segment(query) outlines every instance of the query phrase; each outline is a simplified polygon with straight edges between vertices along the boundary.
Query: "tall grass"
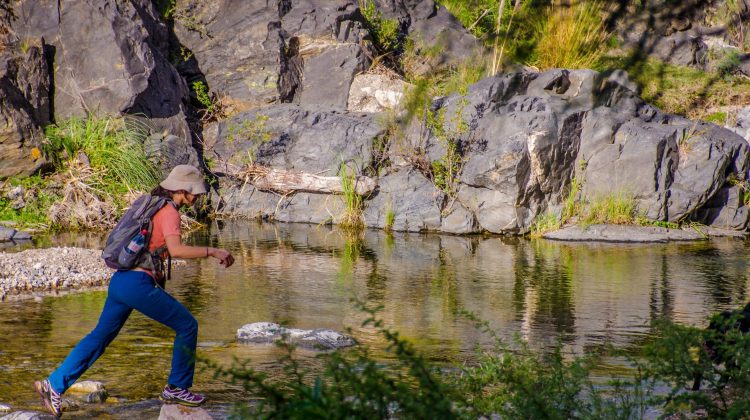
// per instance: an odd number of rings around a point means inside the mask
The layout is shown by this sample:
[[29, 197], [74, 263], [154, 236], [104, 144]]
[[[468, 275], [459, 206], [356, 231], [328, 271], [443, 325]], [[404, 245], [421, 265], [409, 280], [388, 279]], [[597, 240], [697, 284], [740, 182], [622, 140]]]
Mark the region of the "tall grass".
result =
[[630, 196], [625, 194], [612, 194], [595, 198], [586, 204], [585, 208], [579, 218], [579, 223], [583, 226], [594, 224], [631, 224], [635, 222], [636, 214], [636, 208], [634, 199]]
[[565, 5], [559, 0], [554, 0], [547, 12], [547, 16], [539, 30], [540, 36], [536, 49], [533, 63], [541, 69], [558, 68], [592, 68], [596, 67], [603, 55], [608, 35], [604, 23], [602, 3], [598, 0], [571, 0], [569, 5]]
[[340, 218], [339, 225], [344, 228], [353, 229], [360, 229], [364, 227], [363, 212], [363, 198], [356, 191], [356, 173], [346, 165], [342, 164], [339, 175], [343, 191], [344, 207], [343, 213]]
[[143, 191], [153, 188], [159, 182], [156, 168], [146, 157], [143, 147], [143, 142], [148, 133], [147, 128], [133, 120], [120, 119], [107, 116], [103, 117], [90, 116], [85, 119], [74, 117], [47, 127], [44, 151], [58, 167], [65, 166], [71, 161], [78, 160], [80, 152], [89, 158], [91, 168], [100, 175], [105, 188], [121, 191], [120, 185], [130, 190]]

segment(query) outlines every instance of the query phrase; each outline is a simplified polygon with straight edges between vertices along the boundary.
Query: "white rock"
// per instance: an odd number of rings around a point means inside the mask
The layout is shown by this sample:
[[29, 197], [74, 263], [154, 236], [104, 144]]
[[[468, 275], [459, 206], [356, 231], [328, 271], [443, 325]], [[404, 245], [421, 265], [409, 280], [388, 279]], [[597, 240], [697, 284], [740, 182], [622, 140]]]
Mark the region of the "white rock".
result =
[[10, 405], [2, 403], [0, 403], [0, 413], [13, 411], [12, 410], [12, 408]]
[[198, 407], [188, 407], [177, 404], [163, 404], [159, 416], [159, 420], [213, 420], [212, 418], [205, 409]]
[[382, 74], [358, 74], [353, 80], [350, 90], [347, 109], [352, 112], [379, 112], [389, 109], [394, 109], [401, 103], [406, 88], [412, 86], [402, 80]]
[[73, 384], [68, 390], [68, 392], [81, 393], [90, 393], [105, 390], [105, 386], [101, 382], [97, 381], [85, 380]]

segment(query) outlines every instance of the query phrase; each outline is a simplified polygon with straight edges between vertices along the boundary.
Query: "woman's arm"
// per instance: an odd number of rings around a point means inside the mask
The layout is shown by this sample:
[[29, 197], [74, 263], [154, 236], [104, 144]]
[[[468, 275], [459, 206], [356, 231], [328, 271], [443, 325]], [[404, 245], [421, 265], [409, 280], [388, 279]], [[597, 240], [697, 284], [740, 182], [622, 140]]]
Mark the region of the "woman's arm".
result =
[[233, 256], [228, 251], [217, 248], [201, 246], [193, 246], [182, 244], [180, 235], [169, 235], [165, 237], [166, 244], [171, 257], [188, 259], [199, 258], [204, 258], [210, 256], [220, 260], [220, 264], [225, 265], [226, 268], [233, 264], [234, 260]]

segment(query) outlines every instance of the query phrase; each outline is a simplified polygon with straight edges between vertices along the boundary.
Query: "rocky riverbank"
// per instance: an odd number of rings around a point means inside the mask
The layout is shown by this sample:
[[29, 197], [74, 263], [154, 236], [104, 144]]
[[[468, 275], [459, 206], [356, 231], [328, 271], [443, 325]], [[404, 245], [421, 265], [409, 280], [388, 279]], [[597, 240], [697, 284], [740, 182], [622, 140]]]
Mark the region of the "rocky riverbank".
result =
[[92, 287], [106, 285], [113, 271], [102, 262], [100, 250], [68, 247], [54, 247], [56, 248], [32, 249], [14, 253], [4, 252], [0, 253], [0, 300], [5, 300], [8, 296], [32, 292], [52, 292], [66, 290], [82, 289]]

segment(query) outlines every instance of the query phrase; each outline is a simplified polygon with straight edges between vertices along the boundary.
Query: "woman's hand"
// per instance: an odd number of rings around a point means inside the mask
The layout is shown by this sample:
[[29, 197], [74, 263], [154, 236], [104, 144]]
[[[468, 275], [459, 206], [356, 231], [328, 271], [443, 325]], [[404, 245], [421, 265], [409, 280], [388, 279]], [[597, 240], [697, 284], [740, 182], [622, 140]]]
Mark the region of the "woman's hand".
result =
[[220, 260], [220, 264], [227, 268], [234, 263], [234, 259], [230, 252], [222, 249], [214, 248], [209, 248], [209, 255], [215, 258]]

